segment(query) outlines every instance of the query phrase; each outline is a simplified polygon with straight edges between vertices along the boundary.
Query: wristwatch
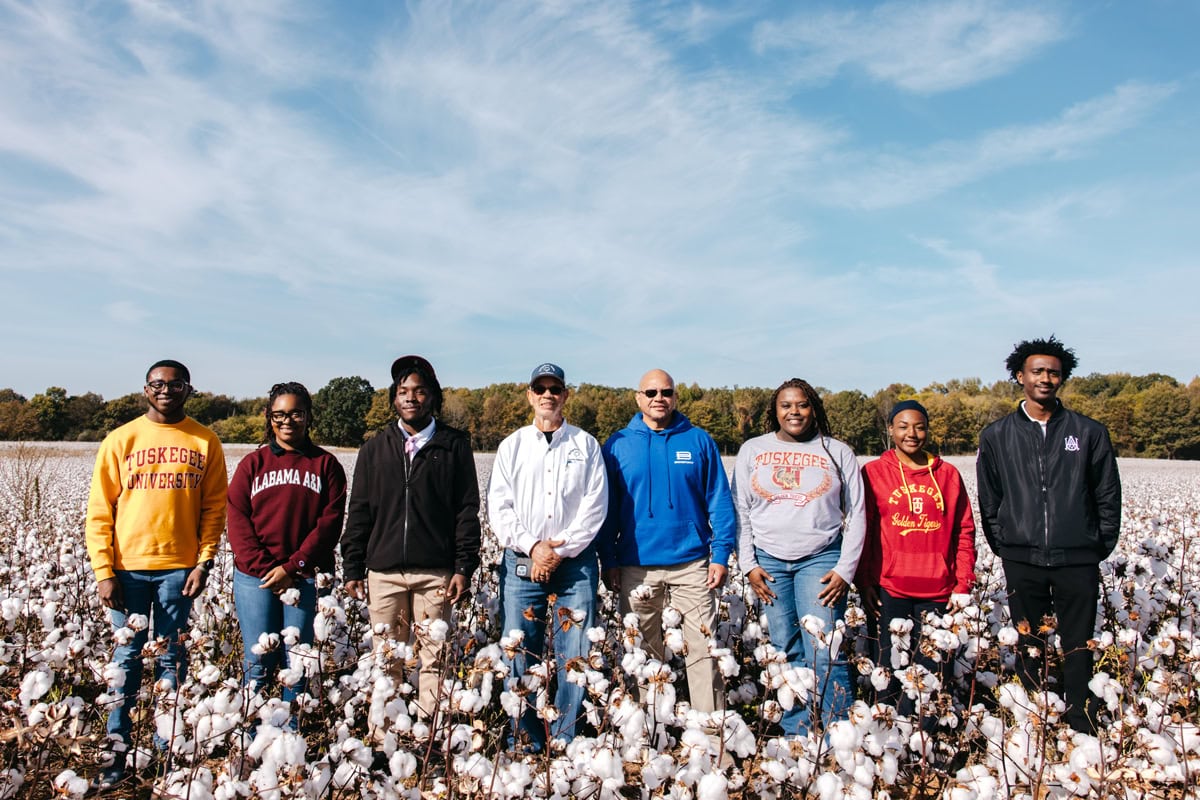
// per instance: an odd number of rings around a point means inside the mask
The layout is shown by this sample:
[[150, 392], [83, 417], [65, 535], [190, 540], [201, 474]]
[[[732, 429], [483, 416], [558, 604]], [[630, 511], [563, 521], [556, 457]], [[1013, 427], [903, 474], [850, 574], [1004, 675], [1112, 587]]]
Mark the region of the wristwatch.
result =
[[214, 565], [214, 559], [210, 559], [200, 562], [197, 566], [201, 569], [206, 573], [210, 572]]

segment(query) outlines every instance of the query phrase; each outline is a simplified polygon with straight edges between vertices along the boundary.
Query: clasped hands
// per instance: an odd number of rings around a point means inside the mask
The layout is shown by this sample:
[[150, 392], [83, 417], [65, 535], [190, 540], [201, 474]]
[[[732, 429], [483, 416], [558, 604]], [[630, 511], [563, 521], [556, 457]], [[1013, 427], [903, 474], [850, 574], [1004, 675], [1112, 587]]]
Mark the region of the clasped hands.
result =
[[532, 568], [530, 578], [536, 582], [546, 583], [553, 573], [563, 561], [563, 557], [557, 554], [554, 548], [561, 546], [566, 543], [564, 539], [556, 539], [554, 540], [537, 542], [530, 551], [530, 557], [532, 561]]

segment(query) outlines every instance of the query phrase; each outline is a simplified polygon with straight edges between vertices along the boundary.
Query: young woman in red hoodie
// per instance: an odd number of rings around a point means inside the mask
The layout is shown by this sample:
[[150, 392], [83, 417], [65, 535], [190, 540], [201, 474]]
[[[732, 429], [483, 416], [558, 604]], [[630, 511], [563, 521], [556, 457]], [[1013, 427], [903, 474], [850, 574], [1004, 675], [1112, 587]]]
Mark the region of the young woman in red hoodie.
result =
[[[924, 407], [914, 399], [897, 403], [889, 413], [888, 432], [895, 447], [863, 467], [867, 520], [866, 540], [855, 580], [870, 621], [879, 634], [880, 665], [895, 672], [907, 664], [893, 663], [890, 621], [899, 618], [913, 620], [911, 659], [945, 680], [950, 677], [948, 657], [939, 663], [919, 652], [920, 628], [923, 613], [946, 613], [951, 595], [968, 593], [974, 581], [975, 527], [969, 498], [957, 469], [924, 449], [928, 436], [928, 416]], [[894, 679], [879, 699], [893, 705], [899, 700], [901, 713], [912, 713], [913, 700], [900, 694], [900, 682]]]

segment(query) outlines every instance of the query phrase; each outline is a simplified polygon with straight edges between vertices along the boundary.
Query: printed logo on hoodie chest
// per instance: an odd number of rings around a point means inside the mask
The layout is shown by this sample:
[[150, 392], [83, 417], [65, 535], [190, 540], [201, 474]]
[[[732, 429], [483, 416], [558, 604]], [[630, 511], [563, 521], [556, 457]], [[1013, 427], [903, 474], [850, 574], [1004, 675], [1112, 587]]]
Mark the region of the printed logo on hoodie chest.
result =
[[675, 453], [675, 457], [674, 464], [687, 464], [689, 465], [695, 463], [693, 459], [693, 454], [691, 451], [681, 450], [677, 450]]

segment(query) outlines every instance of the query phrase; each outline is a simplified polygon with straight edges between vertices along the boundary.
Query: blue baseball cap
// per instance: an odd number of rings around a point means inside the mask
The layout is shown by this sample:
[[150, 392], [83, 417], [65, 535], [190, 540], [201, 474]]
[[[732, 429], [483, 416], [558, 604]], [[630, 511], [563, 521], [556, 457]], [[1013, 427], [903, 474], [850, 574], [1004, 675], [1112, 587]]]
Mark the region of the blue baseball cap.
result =
[[565, 386], [565, 374], [562, 368], [555, 364], [547, 362], [538, 366], [532, 371], [529, 383], [531, 387], [536, 382], [538, 378], [549, 377], [554, 379]]

